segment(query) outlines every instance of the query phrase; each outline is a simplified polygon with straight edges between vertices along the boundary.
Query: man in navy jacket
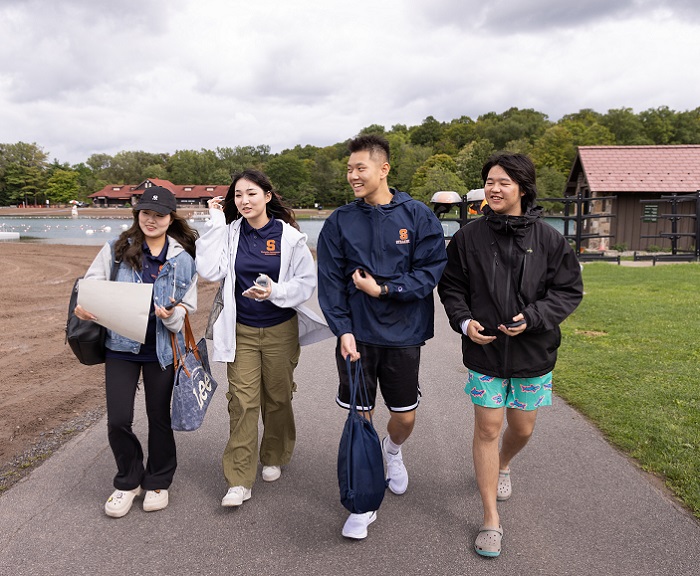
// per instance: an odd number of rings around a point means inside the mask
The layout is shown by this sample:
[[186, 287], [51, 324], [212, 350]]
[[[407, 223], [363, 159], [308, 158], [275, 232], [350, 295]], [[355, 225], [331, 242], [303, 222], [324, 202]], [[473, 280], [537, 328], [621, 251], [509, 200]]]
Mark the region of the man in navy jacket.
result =
[[[357, 200], [335, 210], [324, 224], [318, 243], [319, 301], [330, 328], [338, 338], [336, 353], [340, 384], [336, 401], [341, 407], [349, 408], [349, 384], [345, 359], [355, 362], [361, 357], [364, 374], [370, 390], [367, 409], [373, 410], [378, 382], [390, 415], [386, 436], [382, 442], [390, 491], [401, 495], [407, 490], [408, 476], [402, 458], [401, 446], [411, 434], [420, 397], [418, 376], [421, 345], [433, 336], [434, 314], [433, 293], [446, 263], [446, 252], [441, 224], [426, 205], [411, 198], [408, 194], [388, 188], [387, 177], [390, 170], [388, 141], [376, 135], [364, 135], [350, 142], [347, 178]], [[377, 518], [375, 511], [362, 514], [351, 514], [342, 531], [345, 537], [359, 539], [366, 538], [368, 526]]]

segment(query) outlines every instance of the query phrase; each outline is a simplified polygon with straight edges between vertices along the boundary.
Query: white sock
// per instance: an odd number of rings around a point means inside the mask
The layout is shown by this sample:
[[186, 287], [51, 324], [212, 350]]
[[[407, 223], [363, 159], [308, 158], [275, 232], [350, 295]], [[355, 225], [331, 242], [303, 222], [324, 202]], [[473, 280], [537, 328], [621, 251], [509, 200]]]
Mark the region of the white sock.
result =
[[386, 450], [391, 454], [395, 455], [399, 453], [401, 449], [401, 445], [398, 445], [394, 443], [391, 439], [390, 435], [387, 435], [386, 440]]

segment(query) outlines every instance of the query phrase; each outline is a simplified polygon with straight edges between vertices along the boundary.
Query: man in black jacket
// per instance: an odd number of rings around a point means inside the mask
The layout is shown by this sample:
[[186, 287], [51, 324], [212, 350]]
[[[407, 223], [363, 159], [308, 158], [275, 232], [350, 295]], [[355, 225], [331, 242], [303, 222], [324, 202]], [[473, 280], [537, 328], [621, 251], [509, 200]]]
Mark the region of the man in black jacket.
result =
[[[580, 303], [583, 293], [580, 266], [573, 251], [563, 236], [541, 219], [541, 208], [536, 207], [535, 167], [527, 156], [519, 154], [502, 154], [491, 157], [482, 169], [487, 203], [482, 217], [472, 221], [459, 230], [448, 245], [448, 263], [437, 288], [452, 328], [462, 335], [463, 362], [468, 369], [468, 381], [464, 391], [471, 397], [475, 412], [473, 455], [476, 477], [484, 509], [483, 522], [475, 543], [475, 551], [482, 556], [499, 556], [503, 534], [496, 502], [507, 500], [512, 492], [509, 465], [513, 457], [527, 444], [535, 425], [537, 408], [551, 404], [552, 374], [561, 337], [559, 325]], [[505, 414], [508, 423], [500, 450], [498, 444]]]

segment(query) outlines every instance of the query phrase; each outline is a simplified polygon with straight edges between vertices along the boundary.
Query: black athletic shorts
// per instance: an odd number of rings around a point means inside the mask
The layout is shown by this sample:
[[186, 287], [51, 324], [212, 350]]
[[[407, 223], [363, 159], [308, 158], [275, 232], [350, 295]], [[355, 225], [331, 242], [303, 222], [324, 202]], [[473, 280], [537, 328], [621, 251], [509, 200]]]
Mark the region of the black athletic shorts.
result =
[[[420, 346], [394, 348], [374, 346], [357, 342], [357, 349], [361, 356], [361, 362], [369, 393], [368, 405], [363, 408], [372, 410], [375, 406], [378, 382], [385, 404], [391, 412], [407, 412], [417, 409], [421, 395], [419, 380]], [[350, 400], [349, 379], [346, 362], [340, 354], [339, 342], [336, 348], [336, 359], [340, 382], [336, 403], [349, 410]], [[361, 403], [358, 398], [358, 409]], [[353, 374], [355, 367], [353, 363]]]

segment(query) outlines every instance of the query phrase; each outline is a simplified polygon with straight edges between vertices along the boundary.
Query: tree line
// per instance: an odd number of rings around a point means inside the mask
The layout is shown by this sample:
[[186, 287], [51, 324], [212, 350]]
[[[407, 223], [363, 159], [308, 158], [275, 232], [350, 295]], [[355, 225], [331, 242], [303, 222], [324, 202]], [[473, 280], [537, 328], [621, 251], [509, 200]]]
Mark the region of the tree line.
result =
[[[538, 169], [539, 197], [561, 197], [579, 145], [643, 145], [700, 144], [700, 108], [679, 112], [663, 106], [635, 113], [629, 108], [611, 109], [605, 114], [589, 109], [566, 115], [554, 123], [537, 110], [512, 108], [502, 113], [489, 112], [475, 119], [465, 116], [442, 123], [430, 115], [417, 126], [395, 125], [388, 129], [378, 123], [364, 128], [359, 133], [381, 133], [390, 142], [392, 154], [390, 184], [427, 203], [437, 190], [453, 190], [461, 194], [482, 186], [480, 169], [490, 154], [502, 150], [529, 154]], [[122, 151], [112, 156], [100, 153], [91, 155], [86, 161], [73, 165], [48, 160], [50, 154], [35, 143], [0, 144], [0, 206], [76, 200], [86, 201], [88, 196], [109, 184], [137, 184], [148, 178], [166, 179], [178, 185], [229, 184], [233, 173], [248, 168], [257, 168], [267, 173], [282, 196], [294, 207], [305, 208], [319, 204], [329, 207], [348, 203], [354, 197], [345, 180], [348, 140], [324, 147], [301, 145], [273, 154], [268, 145], [225, 147], [198, 150], [179, 150], [171, 154], [139, 151]]]

